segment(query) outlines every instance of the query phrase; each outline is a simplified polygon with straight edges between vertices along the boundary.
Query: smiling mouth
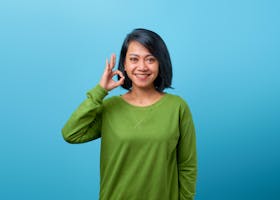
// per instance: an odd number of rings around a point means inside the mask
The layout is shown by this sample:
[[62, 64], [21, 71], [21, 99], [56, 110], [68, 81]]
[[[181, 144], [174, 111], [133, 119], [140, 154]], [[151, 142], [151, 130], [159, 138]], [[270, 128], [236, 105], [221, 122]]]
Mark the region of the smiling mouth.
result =
[[149, 74], [135, 74], [136, 77], [141, 79], [145, 79], [149, 76], [151, 75]]

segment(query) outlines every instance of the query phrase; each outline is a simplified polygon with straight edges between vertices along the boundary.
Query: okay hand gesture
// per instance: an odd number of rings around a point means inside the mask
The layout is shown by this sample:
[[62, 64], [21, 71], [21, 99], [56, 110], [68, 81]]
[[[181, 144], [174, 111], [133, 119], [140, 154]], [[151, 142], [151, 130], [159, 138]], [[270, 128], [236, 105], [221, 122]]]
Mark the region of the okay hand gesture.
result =
[[[123, 75], [121, 71], [117, 70], [113, 71], [113, 69], [115, 65], [116, 61], [116, 57], [115, 54], [112, 54], [110, 60], [110, 62], [109, 63], [107, 58], [106, 60], [106, 64], [105, 69], [100, 81], [99, 85], [105, 89], [105, 90], [109, 91], [123, 84], [124, 82], [125, 77]], [[113, 78], [115, 75], [119, 75], [120, 77], [121, 78], [117, 81], [113, 80]]]

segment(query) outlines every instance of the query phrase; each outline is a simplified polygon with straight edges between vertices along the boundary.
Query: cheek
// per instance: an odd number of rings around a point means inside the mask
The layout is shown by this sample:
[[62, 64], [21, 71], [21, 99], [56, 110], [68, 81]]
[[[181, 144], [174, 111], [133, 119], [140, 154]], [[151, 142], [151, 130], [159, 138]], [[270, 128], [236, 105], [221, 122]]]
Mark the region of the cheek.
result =
[[159, 73], [159, 65], [155, 65], [153, 68], [153, 72], [158, 75]]
[[124, 65], [124, 70], [127, 71], [128, 69], [129, 64], [125, 58]]
[[133, 64], [129, 63], [125, 63], [124, 66], [124, 70], [128, 73], [132, 73], [132, 72], [135, 68], [135, 66]]

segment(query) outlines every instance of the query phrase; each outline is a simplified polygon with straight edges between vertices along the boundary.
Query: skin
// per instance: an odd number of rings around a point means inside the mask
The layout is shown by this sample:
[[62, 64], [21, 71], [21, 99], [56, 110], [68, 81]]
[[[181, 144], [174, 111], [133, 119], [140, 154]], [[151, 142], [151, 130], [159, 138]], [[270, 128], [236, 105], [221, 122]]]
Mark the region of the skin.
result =
[[[159, 69], [159, 64], [156, 58], [141, 44], [135, 41], [131, 41], [129, 44], [124, 64], [126, 72], [129, 78], [132, 82], [132, 86], [131, 90], [122, 96], [124, 100], [133, 105], [140, 106], [147, 106], [152, 104], [159, 100], [164, 94], [157, 91], [154, 86], [154, 82], [158, 75]], [[116, 58], [115, 54], [112, 55], [109, 63], [107, 59], [105, 69], [100, 81], [100, 86], [109, 91], [123, 84], [124, 82], [124, 77], [122, 73], [118, 70], [113, 71], [116, 62]], [[120, 80], [116, 81], [112, 79], [114, 75], [118, 75], [122, 78]]]
[[[99, 85], [105, 89], [105, 90], [110, 91], [115, 88], [123, 84], [125, 79], [121, 71], [117, 70], [113, 71], [113, 69], [115, 65], [116, 61], [116, 57], [115, 54], [112, 54], [110, 59], [110, 63], [107, 58], [106, 61], [106, 63], [104, 71], [99, 84], [101, 84]], [[112, 79], [115, 75], [119, 75], [121, 78], [117, 81], [116, 81]]]

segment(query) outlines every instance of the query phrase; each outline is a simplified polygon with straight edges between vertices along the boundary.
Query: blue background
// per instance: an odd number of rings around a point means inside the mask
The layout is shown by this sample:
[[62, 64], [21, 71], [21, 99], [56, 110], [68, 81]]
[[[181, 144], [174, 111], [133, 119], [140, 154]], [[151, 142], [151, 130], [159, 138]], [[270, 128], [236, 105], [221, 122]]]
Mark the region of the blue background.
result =
[[[197, 129], [197, 145], [199, 156], [199, 172], [196, 200], [241, 200], [245, 199], [264, 200], [280, 199], [279, 191], [280, 183], [280, 150], [279, 121], [280, 83], [279, 78], [280, 56], [280, 19], [279, 15], [280, 1], [272, 0], [237, 0], [233, 1], [219, 0], [192, 0], [178, 1], [148, 0], [136, 1], [120, 0], [116, 1], [108, 0], [46, 0], [36, 1], [2, 0], [0, 4], [0, 96], [1, 137], [0, 144], [0, 200], [22, 199], [47, 200], [53, 199], [82, 200], [98, 198], [99, 184], [99, 154], [100, 140], [80, 145], [70, 145], [63, 141], [60, 130], [70, 115], [85, 97], [85, 93], [97, 84], [102, 73], [106, 58], [114, 51], [118, 56], [125, 35], [134, 28], [142, 27], [154, 30], [162, 36], [168, 46], [172, 59], [174, 71], [173, 89], [167, 92], [178, 94], [186, 99], [191, 108]], [[121, 94], [126, 91], [117, 89], [109, 95]]]

